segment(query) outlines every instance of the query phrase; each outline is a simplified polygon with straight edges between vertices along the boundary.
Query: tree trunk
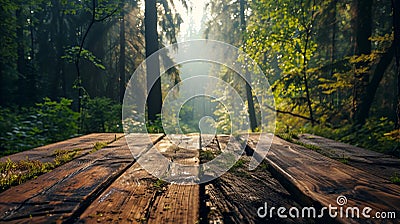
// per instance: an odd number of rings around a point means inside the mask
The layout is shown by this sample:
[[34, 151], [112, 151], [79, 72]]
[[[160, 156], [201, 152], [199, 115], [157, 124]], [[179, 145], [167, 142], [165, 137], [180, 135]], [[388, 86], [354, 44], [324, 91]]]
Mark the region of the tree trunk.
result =
[[31, 21], [29, 25], [30, 39], [30, 53], [29, 51], [30, 58], [28, 58], [29, 66], [29, 73], [27, 70], [27, 84], [26, 86], [27, 100], [32, 103], [36, 102], [37, 92], [36, 85], [37, 81], [36, 77], [35, 58], [35, 46], [34, 42], [35, 42], [34, 34], [33, 11], [32, 6], [29, 7], [30, 15], [30, 21]]
[[125, 70], [125, 63], [126, 65], [125, 54], [125, 17], [124, 13], [123, 6], [122, 6], [120, 26], [120, 41], [119, 45], [120, 49], [119, 62], [119, 71], [120, 75], [119, 79], [120, 101], [121, 105], [123, 102], [125, 90], [125, 75], [126, 77]]
[[[332, 17], [331, 24], [331, 42], [330, 61], [330, 76], [332, 79], [335, 73], [335, 69], [334, 65], [336, 58], [336, 45], [337, 19], [337, 4], [338, 0], [332, 0], [331, 2], [331, 6], [330, 10], [332, 11], [331, 19]], [[339, 104], [340, 102], [339, 97], [340, 91], [338, 88], [336, 92], [336, 97], [332, 97], [332, 106], [336, 105], [336, 106], [339, 110]]]
[[396, 58], [396, 66], [397, 86], [397, 111], [396, 109], [397, 118], [396, 127], [400, 129], [400, 0], [392, 0], [393, 16], [394, 37], [394, 50]]
[[[147, 87], [149, 94], [147, 98], [148, 120], [151, 122], [155, 122], [157, 119], [157, 115], [161, 113], [162, 101], [161, 82], [160, 75], [159, 58], [157, 57], [150, 61], [148, 59], [146, 68], [147, 70]], [[158, 40], [157, 25], [157, 13], [156, 0], [145, 0], [145, 31], [146, 55], [146, 59], [151, 55], [158, 50], [159, 46]], [[154, 86], [150, 79], [155, 81]]]
[[[252, 131], [256, 131], [257, 125], [256, 115], [255, 113], [253, 97], [250, 84], [251, 84], [251, 77], [248, 76], [246, 71], [246, 78], [248, 82], [244, 81], [246, 82], [246, 94], [248, 106], [248, 110], [250, 122], [250, 126]], [[245, 6], [245, 0], [240, 0], [240, 15], [241, 23], [242, 43], [244, 47], [246, 43], [245, 32], [246, 34]]]
[[17, 48], [17, 70], [19, 74], [18, 89], [20, 95], [19, 99], [22, 105], [26, 105], [27, 103], [27, 96], [26, 87], [27, 83], [26, 74], [26, 62], [25, 58], [24, 37], [24, 26], [25, 20], [23, 14], [23, 10], [21, 6], [19, 6], [19, 7], [16, 11], [16, 26]]
[[[54, 67], [51, 87], [51, 96], [53, 99], [57, 99], [61, 93], [66, 97], [65, 90], [66, 89], [62, 89], [64, 84], [63, 83], [65, 79], [62, 68], [63, 62], [61, 58], [64, 53], [64, 30], [62, 26], [63, 21], [63, 12], [61, 12], [59, 1], [55, 0], [57, 1], [53, 1], [53, 14], [54, 20], [53, 29], [54, 29], [52, 38], [55, 42], [55, 49], [54, 56], [55, 54], [54, 63]], [[61, 88], [62, 92], [60, 92]]]
[[392, 61], [394, 54], [394, 44], [392, 44], [392, 46], [383, 54], [378, 63], [375, 69], [371, 80], [366, 89], [365, 95], [365, 99], [359, 104], [359, 110], [360, 114], [364, 116], [363, 118], [365, 123], [366, 118], [368, 118], [369, 112], [373, 102], [376, 92], [384, 74]]
[[[355, 43], [355, 51], [354, 53], [356, 56], [367, 55], [371, 53], [371, 43], [369, 39], [372, 34], [372, 0], [357, 0], [354, 4], [354, 15]], [[353, 92], [353, 117], [354, 125], [361, 125], [365, 124], [368, 114], [363, 110], [361, 105], [366, 101], [368, 101], [367, 96], [367, 87], [369, 83], [369, 76], [368, 72], [364, 73], [360, 73], [360, 75], [357, 71], [354, 75], [355, 80]], [[369, 64], [365, 62], [361, 62], [356, 64], [356, 71], [368, 65]]]
[[314, 117], [313, 110], [312, 106], [310, 90], [308, 81], [307, 72], [308, 64], [307, 55], [307, 51], [310, 39], [311, 31], [312, 30], [307, 30], [306, 40], [303, 57], [304, 58], [303, 67], [303, 77], [305, 88], [307, 101], [307, 105], [309, 110], [310, 119], [313, 127], [315, 122]]
[[316, 5], [315, 0], [314, 0], [312, 4], [311, 21], [311, 22], [306, 28], [306, 36], [304, 49], [303, 54], [303, 66], [302, 70], [304, 83], [306, 95], [308, 109], [312, 126], [314, 126], [315, 122], [313, 110], [312, 105], [311, 95], [310, 91], [308, 78], [307, 75], [308, 64], [309, 62], [307, 58], [307, 52], [311, 39], [312, 32], [314, 20], [315, 20], [315, 15], [314, 6]]

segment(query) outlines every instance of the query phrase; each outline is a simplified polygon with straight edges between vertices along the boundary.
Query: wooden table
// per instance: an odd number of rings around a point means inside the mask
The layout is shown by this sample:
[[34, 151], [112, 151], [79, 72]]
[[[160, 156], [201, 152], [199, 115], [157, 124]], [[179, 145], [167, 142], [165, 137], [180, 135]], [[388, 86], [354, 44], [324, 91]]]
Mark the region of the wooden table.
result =
[[[373, 208], [372, 216], [377, 211], [395, 211], [398, 218], [383, 220], [388, 223], [398, 223], [400, 219], [400, 186], [374, 174], [371, 170], [378, 161], [369, 160], [371, 167], [367, 169], [342, 163], [311, 150], [275, 137], [266, 158], [256, 170], [249, 170], [248, 165], [258, 141], [258, 135], [251, 135], [247, 143], [246, 152], [227, 173], [208, 183], [179, 185], [162, 181], [148, 173], [135, 159], [132, 153], [155, 153], [149, 156], [157, 166], [155, 171], [161, 174], [179, 173], [185, 175], [195, 183], [199, 173], [199, 169], [177, 170], [169, 164], [157, 159], [160, 152], [167, 160], [194, 167], [211, 159], [225, 150], [239, 150], [240, 143], [228, 144], [229, 141], [238, 141], [230, 136], [217, 136], [207, 145], [203, 145], [198, 134], [189, 134], [190, 144], [172, 144], [185, 136], [165, 136], [161, 134], [149, 135], [153, 144], [149, 144], [147, 134], [133, 134], [128, 137], [135, 139], [135, 148], [129, 148], [122, 134], [92, 134], [19, 153], [1, 159], [9, 158], [14, 161], [28, 158], [46, 162], [55, 150], [72, 150], [78, 148], [82, 149], [82, 154], [71, 161], [47, 173], [0, 193], [0, 222], [19, 223], [23, 222], [46, 223], [61, 222], [70, 223], [193, 223], [313, 223], [330, 222], [353, 223], [382, 223], [377, 219], [354, 219], [340, 218], [332, 219], [326, 216], [321, 219], [301, 218], [257, 217], [257, 210], [266, 203], [270, 206], [301, 209], [305, 206], [314, 206], [318, 209], [329, 204], [336, 205], [337, 196], [347, 196], [348, 201], [344, 208], [350, 206], [369, 207]], [[106, 142], [107, 146], [97, 151], [90, 151], [96, 142]], [[362, 158], [366, 151], [352, 149], [352, 158]], [[396, 164], [398, 160], [390, 157], [390, 161]], [[202, 139], [210, 139], [209, 135]]]

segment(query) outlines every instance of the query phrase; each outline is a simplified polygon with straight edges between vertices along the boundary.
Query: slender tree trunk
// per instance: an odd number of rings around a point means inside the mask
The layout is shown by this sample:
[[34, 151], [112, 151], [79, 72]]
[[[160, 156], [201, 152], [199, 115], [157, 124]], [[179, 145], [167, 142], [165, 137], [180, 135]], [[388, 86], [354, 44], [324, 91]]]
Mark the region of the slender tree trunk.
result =
[[30, 38], [30, 50], [29, 55], [30, 53], [29, 64], [29, 72], [27, 72], [27, 87], [26, 85], [27, 91], [27, 98], [29, 102], [36, 102], [37, 93], [36, 88], [36, 82], [37, 82], [36, 78], [35, 57], [34, 48], [35, 50], [34, 37], [34, 32], [33, 15], [33, 11], [31, 6], [29, 7], [30, 15], [30, 22], [29, 26]]
[[330, 74], [332, 78], [334, 74], [334, 65], [335, 57], [336, 39], [336, 25], [337, 21], [336, 17], [337, 11], [337, 1], [339, 0], [332, 0], [331, 4], [332, 15], [331, 28], [332, 32], [331, 37], [331, 42], [330, 61]]
[[4, 83], [3, 74], [4, 70], [3, 65], [3, 63], [0, 63], [0, 106], [5, 106], [6, 104], [6, 96], [5, 98], [6, 91], [4, 87], [6, 85], [2, 84]]
[[[82, 53], [85, 42], [86, 39], [92, 27], [96, 21], [96, 0], [92, 0], [92, 13], [91, 20], [88, 27], [85, 32], [81, 40], [80, 46], [76, 56], [75, 62], [75, 66], [77, 73], [77, 78], [78, 98], [78, 111], [80, 115], [82, 115], [82, 102], [83, 94], [82, 87], [83, 89], [82, 82], [80, 66], [81, 53]], [[81, 116], [80, 116], [78, 133], [79, 132], [80, 133], [82, 131], [83, 127], [83, 123], [82, 116]]]
[[393, 43], [392, 46], [383, 54], [378, 63], [375, 69], [372, 77], [371, 80], [366, 88], [365, 95], [365, 99], [360, 103], [359, 108], [360, 112], [365, 116], [365, 120], [368, 117], [370, 109], [372, 105], [376, 92], [384, 74], [392, 61], [394, 54], [394, 49], [395, 47]]
[[[372, 34], [372, 4], [373, 0], [357, 0], [354, 4], [354, 12], [355, 44], [355, 55], [359, 56], [363, 55], [367, 55], [371, 53], [371, 43], [369, 39]], [[368, 113], [362, 109], [361, 105], [367, 100], [366, 95], [367, 87], [369, 83], [369, 73], [359, 73], [359, 69], [369, 65], [365, 62], [361, 62], [356, 64], [356, 71], [354, 75], [355, 79], [353, 94], [353, 120], [355, 125], [364, 125], [367, 118]]]
[[[147, 60], [147, 87], [149, 94], [147, 98], [148, 120], [151, 122], [155, 122], [157, 119], [157, 115], [161, 114], [162, 100], [161, 83], [159, 63], [159, 57], [151, 59], [151, 61]], [[156, 0], [146, 0], [145, 3], [145, 32], [146, 54], [147, 58], [159, 49], [158, 35], [157, 28], [157, 13]], [[154, 86], [150, 79], [155, 81]]]
[[303, 54], [303, 70], [302, 68], [303, 77], [305, 88], [307, 103], [307, 105], [309, 110], [310, 120], [313, 127], [315, 123], [315, 122], [313, 110], [312, 105], [310, 90], [308, 81], [307, 72], [308, 66], [307, 51], [311, 40], [312, 28], [315, 19], [315, 15], [314, 6], [316, 5], [315, 0], [314, 0], [312, 6], [311, 18], [311, 22], [306, 28], [306, 36], [304, 49]]
[[396, 66], [397, 86], [397, 107], [396, 111], [397, 117], [396, 127], [400, 129], [400, 0], [392, 0], [393, 16], [394, 37], [394, 49], [396, 60]]
[[61, 92], [63, 97], [67, 97], [66, 76], [64, 69], [64, 63], [62, 59], [61, 61], [61, 58], [64, 54], [64, 38], [60, 38], [60, 37], [64, 37], [65, 33], [63, 26], [64, 14], [64, 13], [60, 7], [57, 11], [58, 23], [58, 30], [57, 32], [59, 36], [57, 39], [57, 47], [56, 45], [57, 51], [57, 68], [58, 76], [60, 76], [61, 80], [61, 88], [62, 92]]
[[312, 126], [314, 126], [315, 121], [314, 120], [314, 116], [313, 111], [311, 98], [309, 86], [308, 82], [307, 71], [308, 68], [307, 51], [310, 39], [311, 31], [309, 30], [307, 30], [306, 40], [303, 57], [304, 58], [303, 65], [303, 77], [305, 88], [306, 94], [307, 104], [309, 111], [310, 118]]
[[119, 81], [120, 86], [119, 84], [120, 95], [119, 93], [120, 99], [120, 103], [122, 104], [123, 102], [125, 90], [125, 76], [126, 78], [125, 69], [126, 60], [125, 55], [125, 41], [126, 43], [125, 34], [125, 17], [124, 13], [123, 6], [122, 6], [120, 26], [120, 41], [119, 45], [120, 49], [119, 62], [119, 72], [120, 74]]
[[[336, 55], [336, 39], [337, 25], [336, 27], [337, 20], [336, 15], [337, 17], [337, 4], [338, 0], [332, 0], [331, 4], [332, 15], [331, 28], [332, 32], [331, 39], [331, 43], [330, 62], [330, 77], [333, 77], [335, 72], [334, 63], [335, 63]], [[335, 101], [335, 99], [333, 99], [333, 105], [337, 104], [336, 105], [336, 107], [339, 107], [339, 89], [337, 89], [336, 94], [336, 103], [334, 103]]]
[[26, 69], [25, 51], [24, 42], [24, 25], [25, 21], [24, 20], [23, 11], [21, 7], [19, 7], [16, 11], [16, 23], [17, 51], [17, 70], [19, 74], [18, 89], [20, 96], [19, 100], [21, 101], [21, 104], [27, 104], [27, 99], [26, 84], [27, 86]]
[[62, 12], [60, 4], [58, 0], [54, 0], [53, 3], [53, 12], [54, 22], [53, 27], [54, 25], [54, 30], [53, 34], [54, 34], [53, 40], [55, 41], [55, 51], [54, 66], [53, 76], [52, 93], [51, 93], [54, 98], [56, 98], [62, 95], [66, 98], [65, 80], [66, 78], [64, 73], [63, 75], [63, 60], [60, 60], [64, 53], [64, 30], [62, 26], [64, 13]]
[[[257, 125], [258, 127], [257, 123], [254, 105], [253, 96], [250, 85], [251, 83], [251, 77], [247, 75], [247, 71], [246, 74], [246, 78], [248, 82], [246, 82], [246, 93], [248, 106], [248, 110], [250, 121], [250, 127], [253, 132], [256, 131]], [[246, 44], [246, 36], [245, 38], [246, 30], [245, 7], [245, 0], [240, 0], [240, 16], [241, 22], [242, 42], [243, 46], [247, 45]]]

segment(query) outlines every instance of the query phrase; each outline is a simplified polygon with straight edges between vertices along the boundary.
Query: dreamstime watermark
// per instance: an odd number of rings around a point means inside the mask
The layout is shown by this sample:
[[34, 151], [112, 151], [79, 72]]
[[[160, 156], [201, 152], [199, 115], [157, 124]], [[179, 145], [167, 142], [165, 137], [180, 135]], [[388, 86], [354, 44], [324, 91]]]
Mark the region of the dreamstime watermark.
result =
[[288, 209], [285, 207], [269, 207], [267, 202], [264, 203], [264, 206], [258, 208], [257, 213], [258, 218], [269, 218], [278, 217], [283, 219], [288, 218], [318, 218], [329, 217], [334, 219], [336, 218], [375, 219], [396, 219], [396, 212], [392, 211], [385, 211], [387, 212], [379, 211], [373, 212], [372, 208], [367, 206], [363, 207], [352, 206], [345, 206], [348, 202], [346, 197], [342, 195], [338, 196], [336, 201], [336, 205], [329, 204], [327, 207], [325, 206], [319, 209], [312, 206], [310, 207], [304, 207], [300, 209], [296, 207], [291, 207]]
[[[231, 168], [244, 152], [249, 134], [250, 126], [247, 105], [247, 97], [228, 81], [233, 79], [240, 80], [233, 83], [243, 82], [242, 89], [246, 86], [250, 86], [257, 108], [257, 117], [260, 136], [256, 146], [254, 155], [249, 164], [249, 169], [255, 169], [265, 157], [271, 145], [275, 128], [275, 114], [274, 97], [268, 81], [260, 68], [251, 58], [238, 48], [222, 42], [209, 40], [192, 40], [165, 47], [147, 58], [136, 70], [127, 85], [122, 110], [122, 119], [125, 136], [132, 155], [141, 166], [154, 176], [167, 182], [181, 184], [201, 184], [212, 180], [222, 175]], [[161, 119], [163, 129], [169, 141], [178, 147], [183, 145], [190, 150], [198, 150], [210, 143], [213, 138], [208, 136], [213, 136], [217, 135], [216, 118], [206, 114], [202, 114], [197, 127], [202, 137], [201, 142], [192, 135], [187, 135], [182, 130], [180, 112], [186, 103], [196, 98], [201, 97], [210, 99], [225, 109], [225, 113], [218, 116], [230, 121], [230, 129], [229, 134], [232, 136], [226, 146], [228, 150], [224, 150], [212, 160], [205, 163], [193, 165], [183, 164], [162, 154], [162, 149], [153, 146], [151, 138], [147, 132], [146, 111], [146, 104], [149, 93], [156, 81], [173, 68], [178, 68], [178, 66], [192, 68], [190, 74], [186, 74], [178, 84], [169, 89], [163, 100]], [[198, 71], [198, 67], [189, 64], [200, 62], [220, 66], [220, 70]], [[149, 67], [160, 68], [160, 76], [153, 74], [147, 74]], [[221, 78], [221, 70], [227, 75], [233, 73], [236, 77]], [[143, 142], [143, 134], [148, 136], [147, 140]], [[142, 135], [139, 142], [138, 134]], [[236, 139], [240, 139], [240, 145]]]

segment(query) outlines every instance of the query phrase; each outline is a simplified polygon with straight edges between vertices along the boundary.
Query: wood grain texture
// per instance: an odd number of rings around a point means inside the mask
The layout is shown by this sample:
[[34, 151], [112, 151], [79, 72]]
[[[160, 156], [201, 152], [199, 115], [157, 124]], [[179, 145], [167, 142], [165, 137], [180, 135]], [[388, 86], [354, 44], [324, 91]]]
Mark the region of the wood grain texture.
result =
[[[262, 207], [267, 203], [268, 207], [284, 207], [288, 209], [291, 207], [301, 208], [299, 204], [293, 200], [292, 196], [277, 180], [273, 178], [270, 172], [266, 169], [267, 165], [264, 161], [256, 170], [249, 170], [250, 156], [242, 155], [238, 162], [225, 174], [211, 182], [205, 184], [205, 202], [207, 217], [202, 217], [210, 223], [219, 223], [223, 222], [228, 223], [315, 223], [308, 219], [304, 219], [300, 218], [296, 219], [291, 218], [281, 219], [275, 214], [271, 217], [258, 217], [257, 212], [258, 208]], [[239, 144], [235, 139], [228, 136], [218, 136], [218, 141], [219, 146], [213, 145], [209, 145], [207, 150], [218, 150], [219, 148], [228, 151], [239, 151]], [[227, 144], [230, 140], [235, 144]]]
[[[367, 206], [373, 208], [372, 217], [376, 211], [396, 211], [400, 210], [400, 186], [391, 183], [383, 179], [363, 171], [331, 159], [309, 149], [291, 143], [275, 137], [266, 159], [275, 173], [275, 176], [288, 188], [293, 192], [297, 192], [297, 197], [306, 205], [314, 205], [317, 207], [333, 205], [331, 206], [337, 206], [336, 200], [338, 196], [343, 195], [347, 197], [348, 201], [344, 208], [357, 206], [361, 209]], [[345, 223], [380, 222], [378, 219], [359, 220], [353, 219], [337, 218], [338, 221]], [[253, 148], [257, 142], [257, 135], [250, 136], [249, 146]], [[388, 220], [389, 224], [394, 220]], [[392, 223], [397, 223], [398, 219]]]
[[63, 150], [67, 151], [78, 150], [80, 151], [80, 156], [86, 155], [89, 151], [93, 149], [94, 145], [98, 142], [105, 143], [110, 143], [124, 136], [122, 133], [95, 133], [91, 134], [82, 136], [59, 142], [35, 148], [34, 149], [21, 152], [0, 158], [0, 161], [4, 162], [8, 159], [11, 159], [12, 161], [27, 160], [25, 159], [33, 160], [37, 160], [43, 162], [53, 162], [57, 150]]
[[[47, 222], [66, 221], [74, 217], [74, 213], [78, 213], [121, 174], [134, 160], [131, 152], [124, 138], [122, 138], [117, 141], [98, 151], [79, 158], [57, 168], [53, 171], [40, 176], [36, 179], [12, 188], [0, 194], [1, 202], [0, 213], [1, 217], [0, 221], [12, 221], [21, 222], [26, 221], [41, 222], [44, 220]], [[153, 141], [160, 139], [163, 135], [154, 135]], [[147, 147], [147, 141], [143, 141], [142, 147]], [[142, 137], [138, 136], [138, 146]]]
[[[155, 172], [160, 175], [166, 176], [171, 174], [178, 175], [182, 175], [183, 178], [187, 177], [198, 176], [198, 170], [184, 170], [185, 174], [179, 173], [183, 170], [174, 170], [174, 166], [170, 164], [173, 161], [185, 165], [196, 165], [198, 162], [198, 135], [192, 135], [188, 138], [176, 135], [167, 135], [148, 151], [143, 162], [150, 163], [149, 169], [145, 170], [141, 164], [136, 163], [132, 166], [118, 178], [100, 195], [99, 195], [80, 217], [80, 222], [89, 223], [105, 222], [154, 223], [196, 223], [199, 219], [199, 185], [182, 185], [172, 184], [159, 180], [148, 173], [148, 171]], [[161, 160], [159, 152], [164, 156], [167, 160]]]
[[[400, 209], [400, 187], [372, 173], [339, 162], [324, 156], [317, 152], [275, 137], [266, 159], [254, 170], [249, 170], [249, 166], [254, 149], [258, 142], [258, 135], [251, 135], [247, 143], [248, 147], [243, 151], [244, 145], [231, 136], [226, 135], [201, 137], [197, 134], [184, 135], [153, 135], [149, 138], [146, 134], [131, 134], [112, 143], [100, 150], [77, 158], [35, 179], [9, 189], [0, 194], [0, 222], [17, 223], [55, 223], [59, 222], [72, 223], [217, 223], [221, 221], [228, 223], [263, 223], [267, 222], [280, 223], [332, 223], [333, 219], [280, 219], [276, 216], [263, 218], [257, 217], [257, 209], [267, 203], [269, 207], [299, 207], [314, 205], [317, 210], [323, 206], [337, 206], [336, 200], [339, 195], [347, 196], [348, 202], [343, 208], [358, 206], [361, 209], [367, 206], [373, 209], [371, 216], [377, 211], [396, 211]], [[195, 185], [206, 172], [211, 177], [218, 168], [200, 171], [199, 164], [207, 162], [224, 153], [239, 155], [241, 159], [229, 171], [217, 179], [201, 185]], [[344, 223], [381, 223], [379, 219], [351, 219], [339, 218], [335, 220]], [[68, 148], [93, 144], [85, 140], [81, 143], [73, 138], [71, 143], [65, 142], [61, 144]], [[226, 161], [221, 161], [222, 167], [231, 162], [232, 157], [228, 156]], [[376, 162], [371, 157], [367, 157], [372, 168]], [[399, 220], [382, 220], [386, 223], [398, 223]], [[156, 177], [166, 177], [170, 182], [163, 181]], [[352, 148], [352, 155], [356, 155], [358, 148]], [[370, 152], [359, 151], [364, 155]], [[126, 139], [133, 144], [127, 144]], [[56, 148], [48, 147], [50, 151]]]
[[369, 150], [336, 141], [322, 137], [308, 134], [302, 134], [297, 137], [299, 137], [298, 141], [307, 144], [316, 146], [320, 151], [320, 153], [329, 157], [336, 160], [342, 161], [346, 161], [346, 164], [359, 169], [366, 171], [366, 172], [385, 179], [389, 181], [393, 177], [400, 174], [400, 159], [392, 156]]

